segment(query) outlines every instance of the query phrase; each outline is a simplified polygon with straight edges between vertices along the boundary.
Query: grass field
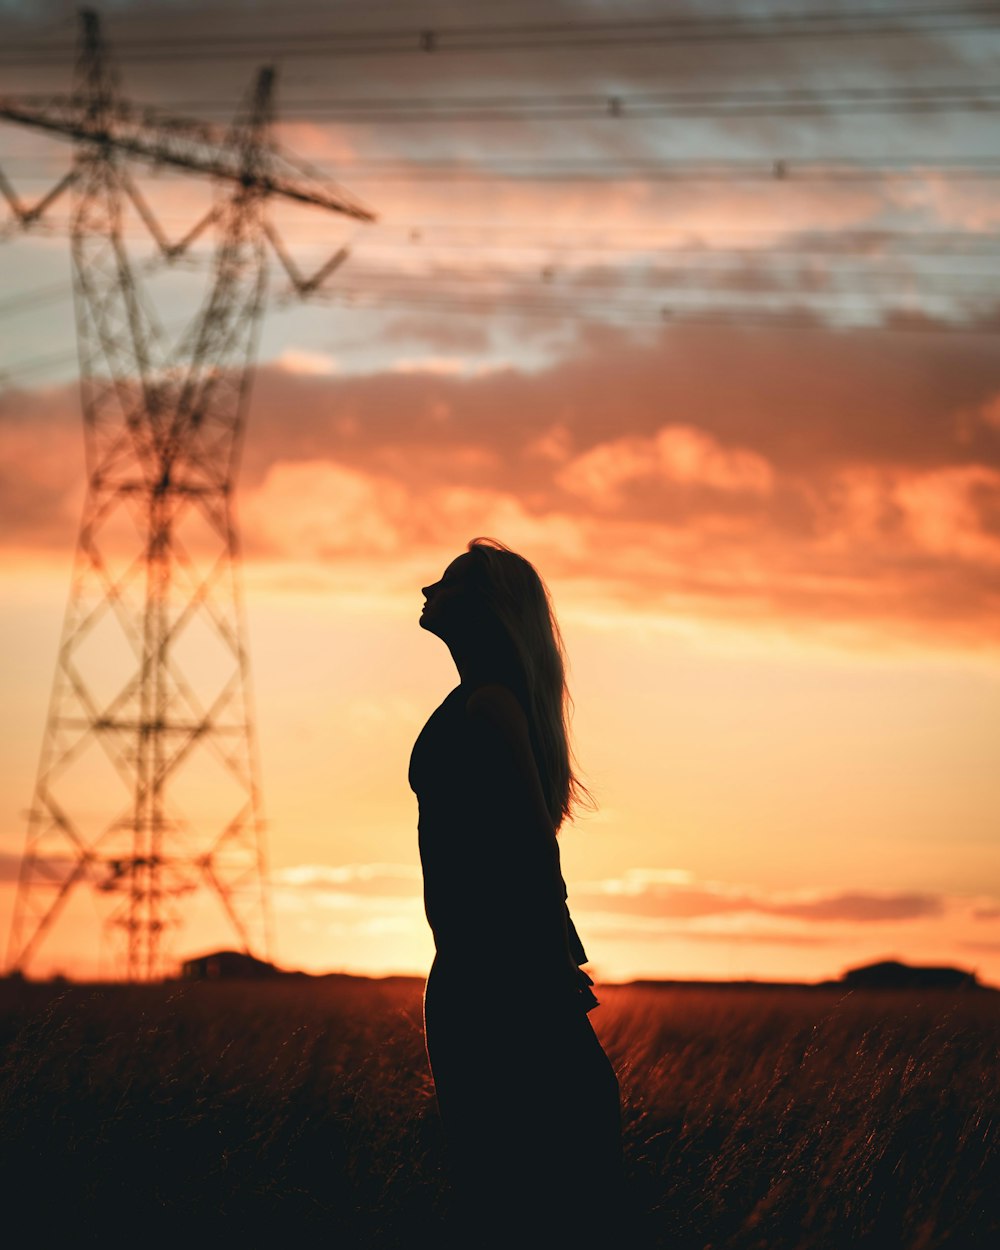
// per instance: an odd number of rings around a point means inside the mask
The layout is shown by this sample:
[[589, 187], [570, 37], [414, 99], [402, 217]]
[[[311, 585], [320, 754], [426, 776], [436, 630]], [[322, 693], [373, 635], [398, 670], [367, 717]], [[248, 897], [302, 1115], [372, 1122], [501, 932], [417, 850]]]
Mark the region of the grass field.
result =
[[[450, 1224], [441, 1137], [423, 1047], [419, 981], [335, 982], [84, 987], [0, 982], [2, 1158], [8, 1212], [24, 1208], [36, 1245], [71, 1227], [76, 1241], [141, 1243], [188, 1234], [229, 1243], [391, 1247], [440, 1245]], [[622, 1246], [741, 1250], [973, 1248], [1000, 1245], [1000, 993], [800, 991], [602, 987], [602, 1005], [590, 1017], [621, 1077], [629, 1197], [635, 1225], [622, 1235]]]

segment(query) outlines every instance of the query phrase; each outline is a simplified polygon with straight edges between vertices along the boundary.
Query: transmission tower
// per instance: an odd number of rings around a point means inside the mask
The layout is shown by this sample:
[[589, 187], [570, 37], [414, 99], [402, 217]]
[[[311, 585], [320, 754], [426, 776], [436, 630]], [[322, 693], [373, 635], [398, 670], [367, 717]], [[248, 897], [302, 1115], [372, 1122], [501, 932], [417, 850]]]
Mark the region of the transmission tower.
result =
[[[0, 117], [68, 138], [75, 144], [71, 171], [33, 206], [26, 206], [1, 172], [0, 187], [17, 227], [30, 228], [64, 192], [72, 193], [71, 242], [85, 437], [87, 490], [10, 934], [9, 969], [25, 970], [77, 886], [88, 885], [110, 900], [107, 923], [124, 936], [127, 979], [156, 980], [167, 970], [165, 936], [205, 889], [218, 898], [243, 950], [267, 957], [270, 948], [268, 895], [234, 498], [251, 374], [266, 293], [269, 249], [276, 254], [298, 293], [309, 294], [347, 257], [343, 247], [309, 279], [298, 271], [265, 213], [270, 198], [281, 197], [367, 222], [374, 215], [337, 186], [282, 156], [270, 139], [274, 70], [264, 68], [232, 126], [225, 133], [123, 99], [95, 14], [82, 11], [80, 52], [73, 94], [46, 100], [0, 98]], [[216, 233], [214, 269], [202, 308], [175, 345], [168, 344], [123, 241], [126, 208], [140, 217], [168, 263], [210, 229]], [[136, 159], [211, 177], [217, 186], [212, 209], [178, 242], [171, 244], [128, 170]]]

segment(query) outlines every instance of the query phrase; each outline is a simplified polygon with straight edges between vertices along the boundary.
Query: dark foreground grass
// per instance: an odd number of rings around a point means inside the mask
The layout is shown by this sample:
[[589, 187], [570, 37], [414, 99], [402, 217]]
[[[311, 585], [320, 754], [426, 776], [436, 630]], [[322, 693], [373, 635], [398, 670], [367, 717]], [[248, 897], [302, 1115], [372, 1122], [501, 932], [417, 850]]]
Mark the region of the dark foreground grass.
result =
[[[8, 1210], [29, 1211], [33, 1245], [70, 1231], [78, 1243], [147, 1244], [186, 1235], [193, 1242], [394, 1247], [442, 1245], [450, 1228], [450, 1197], [421, 1028], [421, 983], [348, 981], [262, 985], [177, 984], [153, 987], [60, 987], [1, 982], [0, 1165]], [[648, 989], [605, 987], [591, 1019], [618, 1071], [622, 1086], [629, 1199], [633, 1219], [621, 1246], [743, 1250], [929, 1250], [1000, 1246], [1000, 1141], [998, 1137], [1000, 995], [967, 993]]]

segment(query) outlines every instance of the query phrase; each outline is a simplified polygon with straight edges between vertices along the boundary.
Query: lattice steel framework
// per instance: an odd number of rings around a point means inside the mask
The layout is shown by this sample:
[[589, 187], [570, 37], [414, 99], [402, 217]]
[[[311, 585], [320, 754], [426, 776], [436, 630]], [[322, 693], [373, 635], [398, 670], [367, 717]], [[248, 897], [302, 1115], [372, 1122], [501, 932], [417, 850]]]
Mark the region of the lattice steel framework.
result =
[[[299, 274], [266, 216], [267, 202], [277, 195], [368, 222], [374, 216], [347, 193], [280, 155], [270, 139], [274, 71], [263, 68], [245, 105], [226, 134], [125, 101], [106, 52], [96, 14], [85, 12], [74, 94], [44, 101], [0, 98], [0, 117], [71, 138], [76, 145], [72, 171], [30, 209], [0, 173], [0, 188], [18, 224], [29, 228], [67, 189], [73, 193], [71, 236], [88, 485], [10, 935], [9, 968], [25, 969], [76, 886], [87, 883], [112, 899], [108, 922], [125, 937], [125, 974], [129, 980], [159, 979], [167, 968], [164, 934], [181, 921], [188, 896], [205, 886], [218, 897], [244, 951], [267, 955], [270, 943], [263, 833], [233, 494], [247, 412], [250, 377], [266, 295], [269, 245], [299, 292], [313, 291], [348, 255], [342, 248], [310, 279]], [[202, 309], [175, 346], [169, 347], [125, 247], [122, 217], [128, 205], [142, 218], [167, 261], [179, 256], [210, 227], [216, 234], [214, 271]], [[171, 245], [128, 170], [134, 156], [214, 177], [218, 190], [212, 210], [179, 242]]]

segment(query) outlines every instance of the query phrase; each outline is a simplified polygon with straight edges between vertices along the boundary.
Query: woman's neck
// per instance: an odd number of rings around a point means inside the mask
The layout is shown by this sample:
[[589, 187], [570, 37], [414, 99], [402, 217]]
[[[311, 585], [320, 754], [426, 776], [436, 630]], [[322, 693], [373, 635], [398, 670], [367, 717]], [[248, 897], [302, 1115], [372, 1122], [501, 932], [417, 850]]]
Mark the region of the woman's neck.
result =
[[471, 689], [489, 684], [498, 683], [517, 688], [522, 684], [518, 665], [512, 655], [505, 655], [500, 648], [487, 650], [469, 647], [454, 643], [448, 645], [459, 674], [461, 687]]

